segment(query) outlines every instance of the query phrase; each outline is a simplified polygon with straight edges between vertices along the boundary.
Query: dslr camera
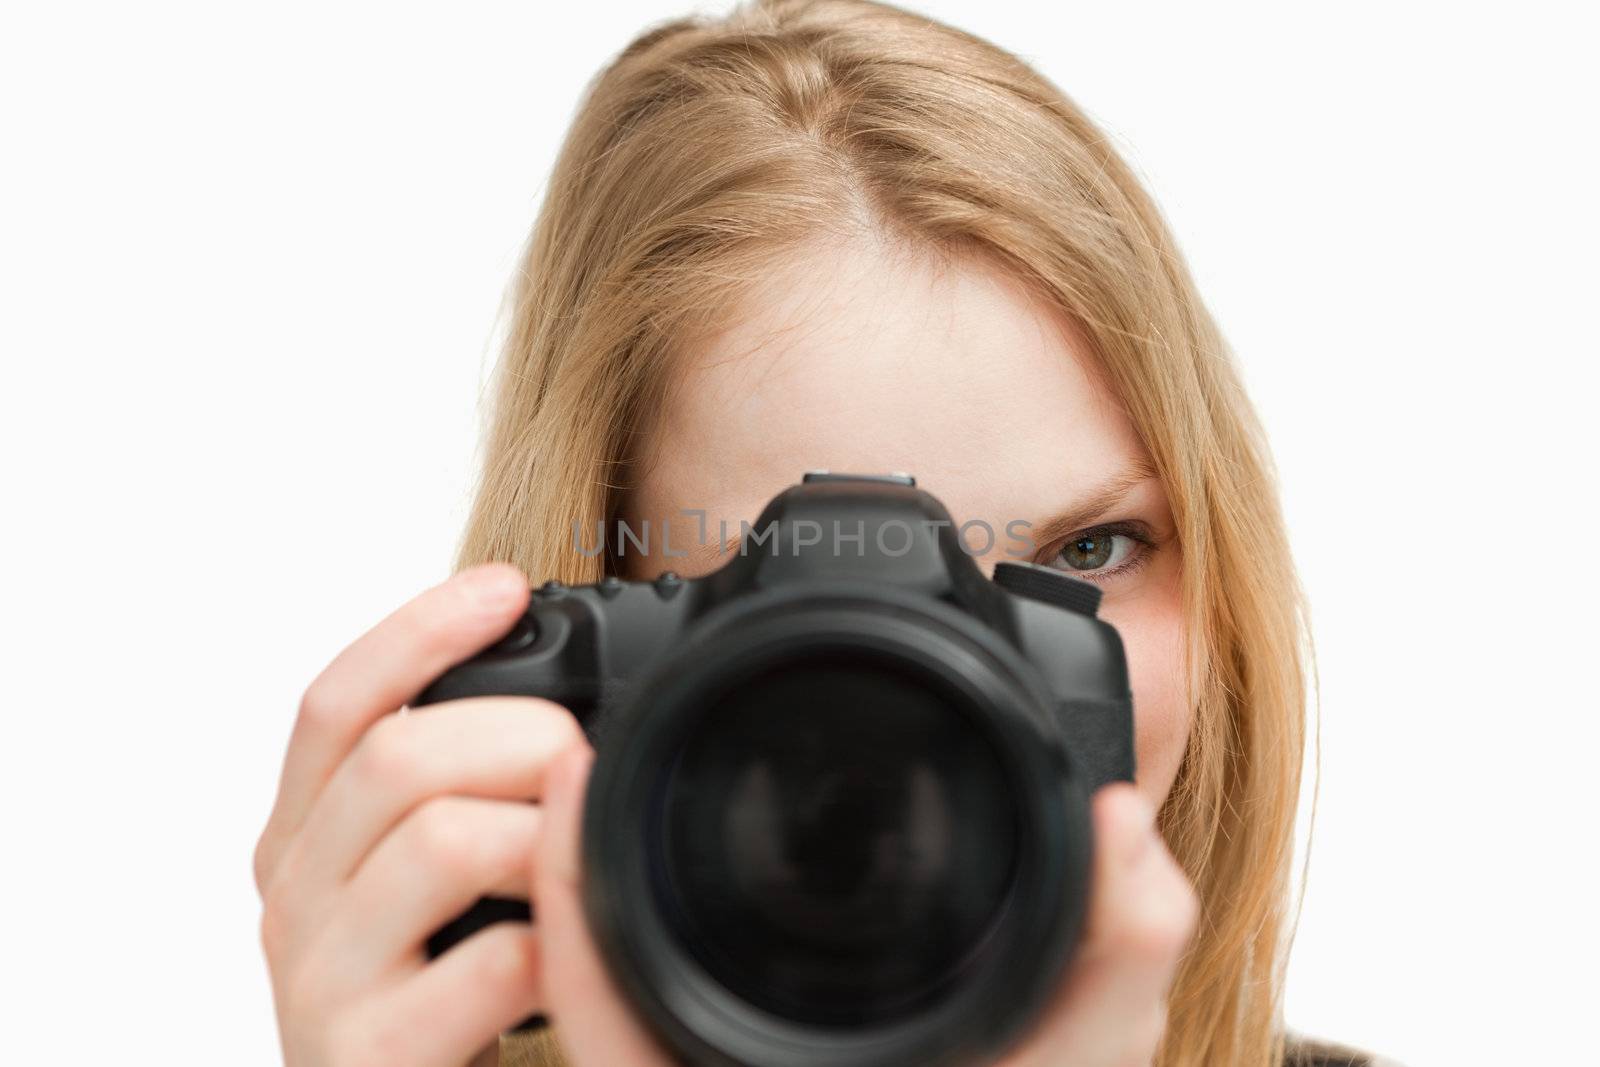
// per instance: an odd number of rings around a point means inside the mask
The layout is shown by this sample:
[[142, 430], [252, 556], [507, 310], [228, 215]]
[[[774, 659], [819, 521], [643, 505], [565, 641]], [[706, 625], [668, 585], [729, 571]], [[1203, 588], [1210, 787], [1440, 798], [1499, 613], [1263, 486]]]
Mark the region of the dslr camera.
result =
[[[1067, 965], [1083, 920], [1092, 845], [1088, 795], [1102, 783], [1134, 775], [1132, 704], [1122, 639], [1097, 615], [1099, 587], [1049, 568], [1006, 560], [988, 578], [963, 546], [947, 510], [908, 476], [811, 473], [772, 500], [725, 565], [702, 578], [629, 582], [612, 577], [578, 588], [550, 582], [535, 592], [524, 618], [495, 646], [437, 679], [415, 704], [500, 693], [544, 697], [570, 708], [596, 749], [581, 822], [584, 912], [615, 982], [663, 1044], [687, 1063], [724, 1067], [914, 1067], [979, 1062], [1002, 1053], [1038, 1015]], [[486, 898], [430, 940], [435, 955], [488, 923], [530, 915], [526, 903]]]

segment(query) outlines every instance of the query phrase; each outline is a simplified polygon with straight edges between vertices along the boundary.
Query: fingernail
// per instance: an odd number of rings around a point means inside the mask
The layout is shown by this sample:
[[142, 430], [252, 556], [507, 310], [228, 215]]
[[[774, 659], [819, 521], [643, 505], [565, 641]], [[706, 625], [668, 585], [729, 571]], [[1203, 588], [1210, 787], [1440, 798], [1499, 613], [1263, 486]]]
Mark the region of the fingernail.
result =
[[1109, 791], [1114, 791], [1121, 796], [1120, 802], [1125, 810], [1123, 818], [1131, 822], [1147, 827], [1153, 823], [1154, 816], [1147, 799], [1130, 783], [1114, 783], [1105, 787]]
[[1143, 862], [1148, 856], [1155, 842], [1157, 834], [1155, 827], [1155, 811], [1142, 794], [1132, 791], [1130, 799], [1130, 815], [1138, 828], [1139, 841], [1129, 853], [1129, 862], [1135, 864]]
[[488, 613], [498, 613], [518, 602], [525, 592], [523, 582], [502, 568], [481, 568], [468, 575], [467, 591], [478, 608]]
[[564, 773], [568, 781], [576, 788], [583, 782], [590, 768], [594, 755], [593, 750], [586, 744], [572, 745], [573, 750], [565, 755]]

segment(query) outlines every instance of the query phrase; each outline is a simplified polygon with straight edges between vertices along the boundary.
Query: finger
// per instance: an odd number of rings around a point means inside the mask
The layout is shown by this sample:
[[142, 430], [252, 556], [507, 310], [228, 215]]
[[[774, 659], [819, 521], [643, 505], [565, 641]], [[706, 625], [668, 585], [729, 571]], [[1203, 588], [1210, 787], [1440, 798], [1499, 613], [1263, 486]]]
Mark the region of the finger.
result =
[[595, 752], [582, 740], [560, 755], [549, 770], [540, 838], [535, 852], [534, 897], [545, 971], [545, 1012], [561, 1035], [563, 1045], [575, 1063], [625, 1064], [650, 1067], [670, 1062], [657, 1042], [632, 1013], [605, 967], [581, 906], [580, 844], [583, 803]]
[[1194, 894], [1153, 825], [1153, 811], [1131, 785], [1118, 783], [1099, 790], [1093, 802], [1096, 843], [1088, 907], [1082, 939], [1035, 1040], [1040, 1049], [1070, 1048], [1084, 1062], [1118, 1062], [1152, 1053], [1165, 1021], [1165, 1003], [1172, 976], [1194, 926], [1197, 910]]
[[286, 842], [296, 831], [325, 783], [371, 723], [415, 697], [429, 682], [455, 664], [466, 659], [502, 635], [525, 608], [529, 594], [525, 577], [510, 565], [495, 564], [467, 569], [410, 601], [340, 653], [305, 692], [281, 772], [277, 799], [255, 854], [257, 885], [266, 885]]
[[1190, 937], [1197, 917], [1196, 898], [1154, 824], [1154, 812], [1131, 785], [1118, 785], [1096, 798], [1098, 838], [1104, 842], [1092, 891], [1101, 897], [1097, 905], [1092, 899], [1086, 926], [1082, 954], [1089, 963], [1116, 963], [1115, 975], [1138, 983], [1132, 991], [1165, 990], [1165, 985]]
[[501, 922], [477, 932], [401, 982], [369, 998], [349, 1015], [349, 1032], [359, 1037], [359, 1062], [404, 1063], [411, 1067], [459, 1067], [526, 1017], [543, 1011], [541, 945], [531, 923]]
[[535, 804], [446, 796], [427, 801], [410, 814], [374, 849], [339, 896], [325, 923], [317, 950], [326, 958], [338, 961], [341, 987], [354, 991], [421, 967], [425, 962], [425, 941], [484, 895], [528, 899], [533, 858], [542, 812]]
[[456, 793], [490, 799], [536, 800], [541, 794], [548, 762], [582, 733], [571, 713], [557, 704], [535, 698], [480, 697], [432, 705], [405, 716], [391, 715], [374, 724], [332, 777], [285, 854], [269, 893], [280, 894], [291, 913], [297, 901], [317, 901], [351, 876], [367, 854], [412, 808], [433, 797]]

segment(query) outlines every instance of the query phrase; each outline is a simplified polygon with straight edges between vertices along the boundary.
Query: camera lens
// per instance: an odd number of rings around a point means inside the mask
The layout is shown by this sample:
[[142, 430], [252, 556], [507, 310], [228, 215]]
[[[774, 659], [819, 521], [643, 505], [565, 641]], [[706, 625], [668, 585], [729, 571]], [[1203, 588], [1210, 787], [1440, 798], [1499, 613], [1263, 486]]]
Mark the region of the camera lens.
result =
[[754, 665], [711, 692], [654, 792], [646, 834], [650, 879], [661, 913], [709, 974], [752, 1005], [798, 1022], [843, 1026], [884, 1024], [924, 1010], [957, 984], [1004, 911], [1016, 872], [1021, 816], [1005, 767], [980, 710], [933, 671], [890, 654], [844, 644]]

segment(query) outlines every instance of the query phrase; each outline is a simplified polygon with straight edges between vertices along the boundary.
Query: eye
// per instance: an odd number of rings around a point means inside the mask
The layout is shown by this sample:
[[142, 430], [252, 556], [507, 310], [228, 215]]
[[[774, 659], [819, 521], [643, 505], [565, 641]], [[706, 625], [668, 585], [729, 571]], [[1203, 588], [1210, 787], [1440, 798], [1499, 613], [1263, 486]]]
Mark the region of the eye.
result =
[[1148, 563], [1152, 550], [1150, 540], [1128, 524], [1112, 524], [1093, 528], [1074, 534], [1049, 555], [1045, 562], [1074, 576], [1097, 581], [1132, 572]]

